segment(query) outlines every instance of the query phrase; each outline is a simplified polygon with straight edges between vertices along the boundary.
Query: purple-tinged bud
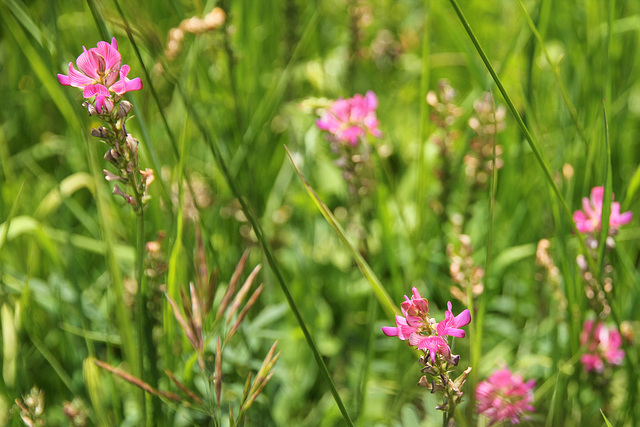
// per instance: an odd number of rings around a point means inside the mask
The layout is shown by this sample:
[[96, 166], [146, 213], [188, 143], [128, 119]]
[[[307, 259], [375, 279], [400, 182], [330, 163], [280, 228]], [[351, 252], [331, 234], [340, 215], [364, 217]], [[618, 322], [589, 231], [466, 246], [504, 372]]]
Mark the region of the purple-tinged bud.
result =
[[116, 175], [105, 169], [104, 168], [103, 172], [107, 181], [116, 181], [125, 182], [125, 178], [124, 180], [122, 177]]
[[115, 149], [109, 149], [105, 154], [104, 159], [109, 162], [117, 166], [118, 166], [118, 159], [121, 157]]
[[119, 195], [123, 197], [129, 204], [134, 205], [136, 204], [135, 200], [129, 195], [123, 192], [118, 186], [119, 185], [115, 185], [112, 193], [116, 195]]
[[127, 117], [133, 106], [131, 103], [125, 100], [122, 100], [118, 105], [117, 114], [117, 118], [123, 119]]
[[455, 366], [457, 366], [460, 358], [460, 355], [452, 355], [452, 359], [451, 357], [450, 362], [451, 363]]
[[127, 134], [126, 140], [127, 146], [127, 147], [133, 158], [136, 158], [138, 154], [138, 144], [139, 144], [138, 140], [134, 138], [131, 134]]
[[91, 135], [98, 138], [106, 139], [108, 136], [108, 130], [104, 127], [98, 127], [100, 128], [95, 128], [91, 130]]
[[95, 106], [91, 103], [87, 101], [86, 101], [81, 105], [84, 107], [88, 110], [89, 115], [92, 116], [98, 115], [98, 112]]

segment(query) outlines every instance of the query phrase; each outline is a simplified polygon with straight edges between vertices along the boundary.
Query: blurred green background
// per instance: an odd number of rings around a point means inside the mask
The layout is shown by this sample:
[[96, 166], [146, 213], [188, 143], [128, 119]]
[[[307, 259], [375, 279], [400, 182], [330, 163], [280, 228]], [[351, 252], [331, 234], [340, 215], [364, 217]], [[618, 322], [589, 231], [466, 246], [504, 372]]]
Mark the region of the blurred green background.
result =
[[[379, 328], [395, 321], [383, 313], [351, 256], [305, 192], [283, 147], [287, 145], [311, 186], [343, 224], [354, 244], [365, 235], [368, 262], [397, 305], [414, 285], [430, 300], [433, 316], [440, 319], [452, 294], [446, 246], [462, 231], [471, 237], [474, 263], [488, 271], [467, 338], [454, 343], [463, 368], [475, 362], [464, 400], [470, 401], [474, 384], [505, 364], [538, 382], [532, 425], [601, 425], [600, 407], [614, 425], [638, 425], [638, 351], [634, 341], [626, 342], [627, 360], [598, 378], [581, 371], [579, 337], [583, 320], [591, 315], [575, 259], [581, 247], [513, 117], [508, 112], [505, 131], [496, 136], [504, 163], [495, 184], [471, 190], [462, 163], [473, 135], [465, 123], [474, 114], [472, 101], [491, 90], [497, 105], [506, 105], [448, 1], [366, 0], [181, 1], [147, 2], [2, 0], [0, 11], [0, 303], [2, 310], [2, 381], [0, 385], [0, 424], [23, 425], [13, 403], [36, 385], [45, 391], [47, 425], [71, 425], [62, 412], [63, 403], [81, 398], [93, 424], [101, 423], [83, 375], [83, 361], [90, 354], [116, 365], [122, 359], [115, 317], [114, 273], [119, 272], [126, 293], [134, 272], [135, 217], [121, 199], [109, 196], [110, 187], [102, 177], [104, 145], [87, 134], [98, 122], [84, 111], [79, 91], [59, 85], [56, 76], [86, 48], [115, 35], [123, 60], [144, 83], [143, 91], [127, 94], [135, 109], [127, 129], [141, 141], [141, 166], [157, 171], [146, 216], [147, 241], [164, 232], [161, 258], [180, 257], [148, 281], [156, 289], [157, 305], [164, 304], [160, 286], [171, 276], [186, 289], [194, 278], [195, 228], [201, 227], [209, 266], [218, 270], [221, 283], [227, 281], [245, 248], [253, 247], [249, 264], [262, 263], [265, 290], [226, 357], [227, 398], [242, 392], [245, 373], [256, 370], [275, 338], [282, 353], [273, 378], [249, 412], [247, 425], [342, 425], [344, 421], [239, 205], [217, 165], [205, 135], [217, 142], [237, 188], [263, 226], [267, 241], [349, 412], [358, 425], [441, 425], [436, 398], [416, 385], [420, 375], [416, 357], [405, 344], [382, 335]], [[461, 8], [541, 150], [554, 179], [572, 211], [595, 185], [603, 185], [607, 164], [604, 110], [611, 149], [612, 189], [625, 210], [637, 211], [640, 108], [640, 66], [636, 52], [640, 36], [640, 3], [608, 0], [520, 1], [461, 1]], [[326, 139], [315, 126], [315, 113], [302, 102], [311, 98], [344, 98], [371, 90], [378, 94], [381, 140], [373, 142], [377, 187], [367, 216], [354, 207]], [[636, 220], [619, 232], [610, 259], [616, 279], [610, 302], [618, 319], [637, 331], [639, 232]], [[462, 114], [455, 125], [447, 206], [442, 206], [441, 156], [432, 139], [440, 132], [430, 120], [425, 97], [445, 77], [456, 91]], [[115, 424], [136, 425], [133, 387], [114, 380], [104, 390], [104, 410]], [[227, 20], [217, 28], [184, 34], [178, 49], [167, 56], [170, 30], [191, 17], [203, 17], [215, 7], [223, 8]], [[541, 238], [551, 239], [551, 254], [560, 270], [559, 291], [569, 302], [560, 309], [553, 286], [536, 262], [536, 247]], [[209, 425], [178, 408], [164, 407], [166, 425]], [[460, 425], [476, 425], [472, 405], [460, 407]], [[451, 225], [456, 213], [467, 215], [462, 230]], [[180, 177], [180, 146], [184, 143], [184, 177]], [[183, 204], [178, 204], [178, 189], [187, 183]], [[455, 314], [466, 307], [454, 301]]]

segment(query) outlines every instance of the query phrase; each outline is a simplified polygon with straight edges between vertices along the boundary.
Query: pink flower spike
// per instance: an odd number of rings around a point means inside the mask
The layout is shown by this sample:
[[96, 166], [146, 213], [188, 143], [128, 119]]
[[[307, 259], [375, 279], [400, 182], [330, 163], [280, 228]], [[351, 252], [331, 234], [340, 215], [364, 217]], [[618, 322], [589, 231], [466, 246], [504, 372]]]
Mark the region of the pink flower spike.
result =
[[139, 78], [127, 79], [130, 69], [129, 65], [121, 65], [121, 58], [116, 39], [112, 37], [111, 44], [104, 41], [97, 42], [97, 47], [88, 50], [84, 47], [76, 62], [77, 70], [72, 63], [68, 63], [68, 75], [58, 74], [57, 77], [60, 84], [79, 88], [83, 90], [83, 97], [87, 99], [96, 97], [93, 103], [99, 113], [105, 110], [110, 111], [118, 100], [113, 98], [114, 93], [120, 96], [127, 92], [142, 89], [142, 83]]
[[609, 328], [601, 322], [594, 326], [594, 321], [590, 319], [584, 322], [580, 340], [581, 346], [586, 347], [585, 353], [581, 356], [580, 360], [583, 365], [585, 372], [594, 371], [598, 373], [602, 373], [607, 365], [621, 365], [625, 357], [625, 353], [622, 349], [622, 337], [619, 331], [614, 327]]
[[448, 309], [445, 313], [445, 320], [437, 324], [436, 329], [439, 336], [444, 336], [446, 335], [461, 338], [465, 338], [465, 331], [459, 328], [470, 323], [471, 319], [469, 310], [467, 308], [457, 316], [454, 317], [452, 310], [452, 306], [451, 302], [448, 302]]
[[[590, 198], [583, 198], [582, 203], [583, 211], [575, 211], [573, 217], [576, 227], [580, 233], [592, 233], [601, 229], [601, 220], [603, 204], [604, 191], [604, 187], [600, 186], [592, 188]], [[620, 226], [631, 222], [633, 215], [631, 211], [620, 214], [620, 204], [617, 202], [612, 202], [609, 220], [609, 225], [611, 233], [615, 233]], [[612, 200], [615, 198], [612, 192]]]
[[535, 410], [531, 404], [533, 401], [533, 394], [532, 390], [535, 385], [535, 381], [531, 380], [525, 383], [520, 375], [511, 373], [508, 368], [505, 368], [494, 372], [486, 381], [480, 382], [476, 388], [475, 395], [477, 402], [477, 412], [489, 418], [491, 425], [502, 421], [504, 422], [509, 421], [513, 424], [518, 424], [525, 413]]
[[377, 138], [383, 136], [378, 127], [378, 121], [376, 115], [376, 110], [378, 105], [378, 101], [374, 92], [368, 91], [365, 96], [358, 94], [354, 95], [352, 98], [344, 99], [339, 98], [331, 104], [316, 123], [319, 129], [329, 132], [336, 140], [355, 146], [361, 138], [369, 134]]

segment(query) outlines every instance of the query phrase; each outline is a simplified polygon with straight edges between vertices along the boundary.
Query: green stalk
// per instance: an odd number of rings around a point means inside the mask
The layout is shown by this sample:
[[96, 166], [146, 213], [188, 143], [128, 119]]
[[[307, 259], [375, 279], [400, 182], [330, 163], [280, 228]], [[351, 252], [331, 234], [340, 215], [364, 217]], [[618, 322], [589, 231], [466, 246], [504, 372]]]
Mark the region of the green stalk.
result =
[[[510, 97], [506, 91], [501, 81], [465, 17], [456, 0], [449, 0], [454, 9], [460, 21], [495, 83], [506, 103], [534, 155], [536, 161], [542, 170], [545, 178], [561, 205], [566, 216], [570, 219], [570, 223], [572, 230], [577, 237], [582, 250], [585, 254], [589, 253], [584, 236], [578, 231], [571, 211], [569, 208], [553, 178], [549, 168], [542, 155], [537, 142], [523, 121], [519, 113]], [[598, 271], [594, 262], [590, 257], [586, 257], [590, 268], [595, 273]]]
[[[139, 343], [137, 347], [138, 353], [138, 371], [141, 375], [141, 377], [145, 382], [147, 379], [144, 368], [144, 360], [146, 351], [146, 342], [142, 342], [145, 335], [145, 323], [142, 318], [146, 318], [144, 311], [145, 301], [146, 296], [142, 284], [145, 243], [144, 234], [144, 216], [142, 207], [136, 217], [137, 226], [136, 247], [136, 261], [135, 276], [138, 287], [135, 303], [136, 317], [136, 323]], [[141, 406], [141, 418], [142, 422], [152, 426], [152, 420], [147, 420], [146, 404], [144, 391], [140, 389], [142, 393], [142, 398], [140, 402]]]

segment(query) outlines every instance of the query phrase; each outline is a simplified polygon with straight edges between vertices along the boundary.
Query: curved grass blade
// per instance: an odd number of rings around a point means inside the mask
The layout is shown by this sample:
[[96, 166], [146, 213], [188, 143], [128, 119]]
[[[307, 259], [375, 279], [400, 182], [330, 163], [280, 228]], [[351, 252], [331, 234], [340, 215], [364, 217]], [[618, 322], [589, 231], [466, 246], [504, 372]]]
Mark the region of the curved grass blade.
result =
[[[460, 21], [499, 90], [516, 121], [528, 144], [531, 149], [538, 164], [543, 172], [545, 179], [560, 203], [566, 216], [570, 219], [570, 223], [572, 230], [577, 237], [582, 250], [585, 254], [589, 253], [584, 236], [578, 231], [571, 212], [567, 203], [561, 193], [552, 176], [550, 169], [541, 152], [536, 141], [524, 122], [513, 102], [508, 94], [496, 72], [475, 35], [456, 0], [449, 0]], [[591, 271], [597, 271], [594, 261], [590, 257], [586, 257]]]
[[609, 231], [612, 196], [612, 184], [611, 161], [611, 150], [609, 138], [608, 122], [606, 112], [606, 104], [603, 98], [604, 141], [605, 147], [604, 146], [606, 159], [604, 163], [604, 187], [603, 202], [601, 216], [601, 230], [599, 238], [598, 263], [597, 277], [602, 281], [604, 272], [606, 241]]
[[293, 159], [292, 155], [286, 146], [284, 147], [288, 155], [307, 192], [332, 228], [351, 253], [356, 263], [365, 277], [369, 282], [382, 307], [388, 316], [393, 317], [399, 311], [391, 299], [386, 290], [364, 259], [349, 241], [344, 230], [327, 206], [322, 201], [308, 183], [304, 177]]
[[217, 165], [230, 189], [239, 202], [242, 210], [251, 225], [265, 257], [272, 271], [284, 294], [288, 304], [296, 319], [314, 356], [316, 362], [345, 421], [348, 426], [353, 426], [353, 422], [350, 417], [333, 381], [327, 367], [291, 294], [273, 254], [265, 237], [261, 226], [256, 217], [252, 212], [247, 202], [242, 195], [233, 178], [227, 164], [223, 158], [215, 132], [209, 130], [189, 101], [182, 83], [176, 80], [175, 84], [192, 121], [197, 127], [213, 155]]
[[600, 407], [600, 412], [604, 420], [607, 427], [612, 427], [612, 425], [607, 418], [601, 408]]
[[525, 7], [522, 0], [518, 0], [519, 5], [523, 13], [531, 31], [538, 42], [543, 53], [553, 72], [564, 103], [568, 109], [571, 117], [581, 138], [586, 145], [588, 141], [585, 134], [584, 128], [579, 119], [577, 109], [570, 99], [565, 85], [563, 84], [557, 64], [553, 62], [544, 42], [542, 36], [536, 27]]

